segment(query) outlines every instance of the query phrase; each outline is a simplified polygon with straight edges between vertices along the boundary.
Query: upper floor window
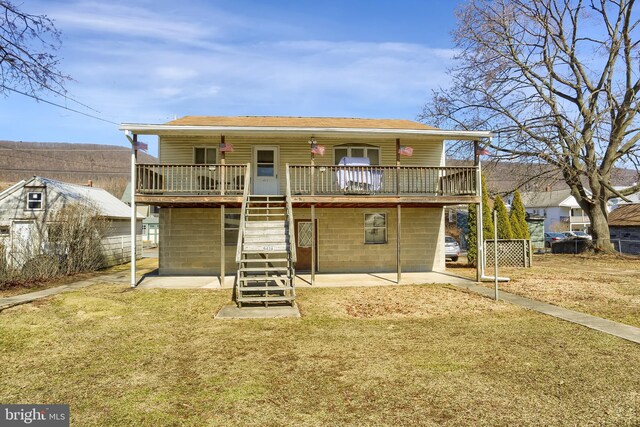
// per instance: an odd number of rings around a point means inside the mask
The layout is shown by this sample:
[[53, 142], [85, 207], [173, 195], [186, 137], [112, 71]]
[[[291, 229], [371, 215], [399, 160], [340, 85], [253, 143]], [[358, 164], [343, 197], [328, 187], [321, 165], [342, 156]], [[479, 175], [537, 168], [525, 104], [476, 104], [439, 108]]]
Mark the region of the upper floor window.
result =
[[343, 145], [334, 147], [334, 163], [339, 164], [340, 160], [345, 157], [367, 157], [369, 160], [371, 165], [380, 165], [380, 148], [378, 147], [366, 145]]
[[39, 191], [37, 192], [28, 192], [27, 195], [27, 209], [32, 210], [39, 210], [43, 208], [43, 192]]
[[217, 157], [217, 152], [215, 147], [194, 147], [194, 164], [215, 164]]

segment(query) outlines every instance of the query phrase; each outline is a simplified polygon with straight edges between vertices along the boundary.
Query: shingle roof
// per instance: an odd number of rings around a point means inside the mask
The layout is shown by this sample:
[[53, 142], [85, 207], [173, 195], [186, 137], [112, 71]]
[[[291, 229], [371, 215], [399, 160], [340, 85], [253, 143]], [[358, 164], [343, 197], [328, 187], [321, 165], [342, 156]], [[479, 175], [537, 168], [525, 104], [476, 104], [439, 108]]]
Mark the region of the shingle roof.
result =
[[525, 192], [521, 193], [522, 204], [527, 208], [540, 207], [547, 207], [558, 206], [565, 200], [571, 196], [571, 189], [565, 189], [561, 190], [536, 192]]
[[369, 129], [405, 129], [428, 130], [436, 130], [437, 128], [425, 125], [414, 121], [398, 119], [377, 119], [355, 118], [317, 117], [295, 117], [273, 116], [186, 116], [181, 118], [167, 122], [166, 125], [199, 126], [256, 127], [283, 127], [306, 128], [346, 128]]
[[[50, 188], [54, 189], [69, 202], [79, 202], [97, 209], [98, 215], [106, 217], [121, 218], [131, 218], [131, 208], [120, 200], [103, 189], [99, 188], [67, 183], [47, 178], [39, 177], [34, 177], [24, 185], [33, 185], [33, 183], [38, 181]], [[137, 218], [144, 218], [138, 214]]]
[[633, 203], [620, 206], [611, 212], [608, 217], [609, 226], [640, 226], [640, 203]]

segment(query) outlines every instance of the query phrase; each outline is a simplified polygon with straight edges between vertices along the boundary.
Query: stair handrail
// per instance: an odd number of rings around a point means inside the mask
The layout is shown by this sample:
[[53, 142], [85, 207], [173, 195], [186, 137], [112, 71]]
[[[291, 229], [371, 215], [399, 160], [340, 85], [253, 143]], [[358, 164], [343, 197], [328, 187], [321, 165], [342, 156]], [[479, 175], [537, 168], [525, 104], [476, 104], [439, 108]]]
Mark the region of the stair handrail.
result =
[[248, 163], [246, 168], [244, 180], [244, 186], [243, 191], [241, 212], [239, 228], [237, 244], [236, 257], [236, 263], [240, 263], [241, 259], [242, 249], [244, 241], [245, 221], [246, 207], [248, 199], [250, 193], [251, 181], [251, 165], [252, 164]]
[[291, 255], [291, 259], [294, 263], [297, 261], [296, 244], [294, 237], [294, 232], [293, 209], [292, 211], [290, 176], [289, 164], [287, 162], [286, 167], [286, 205], [289, 230], [288, 229], [289, 238], [289, 242]]

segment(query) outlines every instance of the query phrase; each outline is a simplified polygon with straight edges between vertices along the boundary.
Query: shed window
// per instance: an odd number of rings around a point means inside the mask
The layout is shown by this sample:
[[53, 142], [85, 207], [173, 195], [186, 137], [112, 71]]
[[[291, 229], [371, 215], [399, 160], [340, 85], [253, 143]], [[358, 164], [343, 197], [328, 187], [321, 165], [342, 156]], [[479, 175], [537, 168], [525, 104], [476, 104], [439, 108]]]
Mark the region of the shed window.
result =
[[224, 226], [225, 232], [225, 246], [236, 246], [237, 244], [239, 234], [240, 214], [238, 213], [225, 213], [225, 221]]
[[215, 147], [194, 147], [194, 164], [216, 164], [217, 152]]
[[27, 209], [33, 210], [37, 210], [42, 209], [43, 203], [43, 192], [28, 192], [27, 195]]
[[365, 236], [365, 244], [382, 244], [387, 243], [387, 228], [386, 213], [374, 213], [372, 214], [365, 214], [364, 232]]
[[339, 164], [340, 160], [344, 157], [367, 157], [369, 160], [371, 165], [380, 165], [380, 148], [371, 146], [338, 146], [334, 148], [334, 160], [335, 164]]

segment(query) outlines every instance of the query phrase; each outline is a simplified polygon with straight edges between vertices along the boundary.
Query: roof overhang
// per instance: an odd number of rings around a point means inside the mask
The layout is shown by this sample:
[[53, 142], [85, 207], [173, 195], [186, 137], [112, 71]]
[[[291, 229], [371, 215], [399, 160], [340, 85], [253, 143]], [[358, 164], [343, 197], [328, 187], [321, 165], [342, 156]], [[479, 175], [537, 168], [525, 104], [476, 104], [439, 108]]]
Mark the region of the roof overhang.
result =
[[263, 134], [284, 135], [325, 136], [335, 136], [348, 135], [400, 137], [404, 136], [427, 137], [450, 140], [475, 140], [491, 138], [493, 134], [489, 131], [466, 131], [431, 129], [397, 129], [375, 128], [336, 128], [314, 127], [276, 127], [270, 126], [266, 127], [242, 126], [192, 126], [157, 124], [144, 124], [124, 123], [120, 125], [119, 130], [141, 135], [214, 135], [218, 134], [231, 135]]

